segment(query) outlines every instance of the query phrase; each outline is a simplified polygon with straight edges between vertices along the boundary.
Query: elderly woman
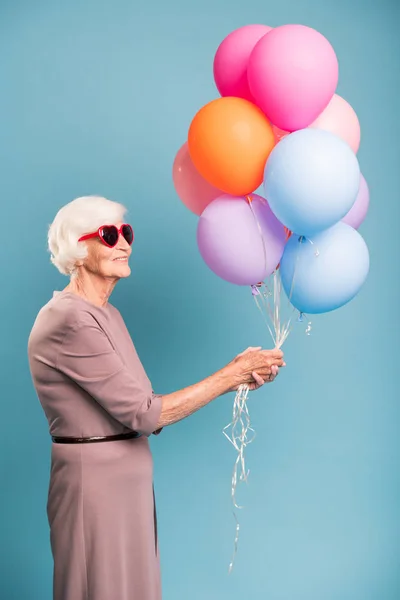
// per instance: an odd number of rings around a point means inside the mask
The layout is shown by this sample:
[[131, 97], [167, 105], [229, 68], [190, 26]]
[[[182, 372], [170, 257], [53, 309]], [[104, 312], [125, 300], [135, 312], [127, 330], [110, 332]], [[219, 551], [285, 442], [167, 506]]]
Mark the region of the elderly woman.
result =
[[280, 366], [284, 365], [281, 351], [250, 348], [214, 374], [187, 388], [162, 396], [154, 393], [119, 311], [108, 300], [117, 281], [130, 275], [129, 260], [134, 239], [132, 227], [124, 221], [125, 207], [104, 198], [94, 196], [78, 198], [60, 209], [49, 229], [48, 239], [52, 263], [71, 280], [63, 291], [54, 293], [53, 297], [39, 312], [30, 335], [28, 349], [31, 373], [38, 396], [47, 418], [52, 439], [51, 470], [47, 509], [54, 566], [54, 600], [160, 600], [161, 592], [152, 460], [148, 437], [165, 427], [187, 417], [216, 398], [247, 383], [252, 390], [275, 377]]

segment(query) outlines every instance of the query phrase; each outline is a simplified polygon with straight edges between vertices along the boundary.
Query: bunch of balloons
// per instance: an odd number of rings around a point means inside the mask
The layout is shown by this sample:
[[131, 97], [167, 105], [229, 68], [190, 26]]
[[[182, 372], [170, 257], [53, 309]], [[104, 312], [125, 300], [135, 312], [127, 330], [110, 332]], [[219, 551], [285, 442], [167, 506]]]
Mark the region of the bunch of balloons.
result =
[[[368, 248], [357, 230], [367, 214], [370, 194], [356, 156], [360, 142], [360, 125], [356, 114], [350, 104], [336, 93], [338, 81], [338, 61], [333, 47], [321, 33], [304, 25], [285, 25], [274, 28], [263, 25], [247, 25], [230, 33], [217, 48], [213, 67], [215, 83], [221, 96], [202, 107], [192, 119], [186, 141], [177, 154], [173, 166], [173, 180], [178, 196], [191, 211], [200, 216], [197, 235], [199, 250], [205, 262], [216, 275], [233, 284], [255, 286], [279, 269], [282, 286], [292, 305], [302, 313], [315, 314], [334, 310], [352, 300], [365, 281], [369, 268]], [[255, 193], [262, 184], [263, 192]]]

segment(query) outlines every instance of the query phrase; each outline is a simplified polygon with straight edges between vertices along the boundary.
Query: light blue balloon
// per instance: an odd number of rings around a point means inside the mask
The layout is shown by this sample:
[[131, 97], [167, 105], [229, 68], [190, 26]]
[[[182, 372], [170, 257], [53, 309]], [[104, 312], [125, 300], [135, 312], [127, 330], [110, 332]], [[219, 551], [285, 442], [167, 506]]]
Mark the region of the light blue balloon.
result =
[[348, 144], [332, 133], [316, 129], [303, 129], [290, 134], [280, 141], [272, 151], [266, 163], [264, 175], [264, 189], [269, 205], [276, 216], [290, 230], [303, 235], [312, 235], [330, 227], [342, 219], [352, 207], [356, 199], [360, 183], [360, 167], [356, 156]]
[[369, 271], [369, 254], [367, 246], [363, 238], [355, 229], [341, 222], [309, 239], [294, 234], [288, 241], [280, 265], [280, 271], [283, 288], [293, 306], [303, 313], [310, 314], [325, 313], [341, 307], [354, 298], [359, 291], [365, 281]]

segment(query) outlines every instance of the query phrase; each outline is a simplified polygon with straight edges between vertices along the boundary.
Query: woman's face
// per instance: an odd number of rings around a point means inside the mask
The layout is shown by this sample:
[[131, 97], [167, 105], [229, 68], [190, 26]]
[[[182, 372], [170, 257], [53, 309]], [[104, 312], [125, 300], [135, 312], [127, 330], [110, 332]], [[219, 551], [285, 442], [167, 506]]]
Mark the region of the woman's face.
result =
[[[87, 244], [88, 254], [83, 262], [83, 266], [89, 273], [109, 279], [118, 279], [128, 277], [131, 272], [128, 262], [132, 249], [123, 236], [119, 235], [118, 241], [115, 247], [111, 248], [107, 246], [97, 237], [90, 239], [83, 242]], [[119, 229], [123, 223], [115, 223], [116, 227]]]

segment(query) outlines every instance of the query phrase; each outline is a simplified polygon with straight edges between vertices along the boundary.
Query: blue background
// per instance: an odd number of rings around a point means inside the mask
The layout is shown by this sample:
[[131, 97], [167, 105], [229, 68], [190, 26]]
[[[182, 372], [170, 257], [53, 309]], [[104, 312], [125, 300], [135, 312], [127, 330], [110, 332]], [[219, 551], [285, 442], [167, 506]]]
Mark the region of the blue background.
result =
[[231, 286], [216, 278], [201, 261], [195, 242], [197, 218], [186, 210], [175, 195], [171, 175], [172, 162], [197, 109], [217, 95], [212, 76], [212, 59], [219, 43], [233, 28], [259, 21], [272, 26], [294, 21], [317, 28], [332, 42], [340, 62], [339, 92], [354, 106], [361, 123], [363, 137], [358, 159], [371, 191], [371, 209], [361, 231], [370, 248], [372, 264], [369, 279], [358, 298], [340, 311], [314, 319], [310, 338], [299, 325], [285, 345], [287, 367], [276, 383], [253, 395], [249, 407], [258, 438], [248, 450], [250, 484], [240, 491], [242, 533], [234, 573], [226, 573], [233, 547], [234, 527], [230, 502], [230, 477], [236, 453], [220, 432], [231, 416], [232, 395], [226, 396], [152, 440], [159, 512], [164, 600], [393, 600], [400, 597], [400, 529], [399, 406], [396, 382], [399, 329], [399, 173], [400, 9], [396, 0], [283, 0], [274, 3], [255, 0], [148, 1], [138, 6], [130, 0], [87, 1], [3, 0], [0, 6], [0, 181], [2, 216], [1, 279], [1, 383], [0, 596], [6, 600], [51, 599], [51, 560], [46, 512], [50, 445], [46, 422], [31, 384], [26, 355], [27, 338], [38, 309], [67, 282], [50, 264], [46, 248], [47, 227], [61, 205], [80, 195], [98, 193], [127, 204], [137, 237], [133, 257], [133, 276], [118, 285], [112, 299], [122, 312], [156, 390], [165, 394], [208, 376], [249, 345], [270, 345], [269, 337], [247, 289]]

